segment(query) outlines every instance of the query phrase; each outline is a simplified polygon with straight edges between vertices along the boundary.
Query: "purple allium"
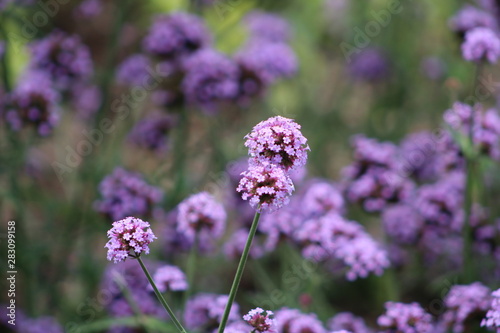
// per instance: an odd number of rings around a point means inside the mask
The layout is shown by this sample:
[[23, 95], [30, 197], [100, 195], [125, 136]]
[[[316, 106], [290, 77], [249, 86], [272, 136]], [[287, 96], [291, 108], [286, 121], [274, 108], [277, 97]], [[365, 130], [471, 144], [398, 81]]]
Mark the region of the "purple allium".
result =
[[226, 212], [222, 204], [218, 203], [212, 195], [207, 192], [200, 192], [189, 197], [180, 203], [178, 207], [177, 224], [177, 230], [181, 233], [185, 234], [187, 238], [193, 241], [199, 236], [199, 242], [205, 242], [210, 240], [219, 239], [224, 233], [226, 221]]
[[495, 17], [486, 11], [482, 10], [470, 5], [465, 5], [449, 20], [449, 24], [451, 29], [456, 32], [462, 35], [471, 30], [475, 28], [481, 27], [488, 28], [493, 30], [497, 29], [497, 25]]
[[183, 12], [176, 12], [168, 15], [158, 15], [155, 19], [147, 35], [143, 41], [143, 46], [144, 50], [165, 60], [175, 62], [179, 62], [185, 60], [185, 58], [210, 45], [211, 39], [210, 34], [202, 19], [197, 16]]
[[328, 213], [333, 212], [340, 214], [344, 213], [344, 199], [339, 189], [333, 184], [327, 181], [320, 180], [310, 183], [305, 189], [301, 198], [301, 211], [303, 215], [307, 217], [324, 215]]
[[487, 60], [491, 63], [496, 63], [500, 55], [500, 40], [494, 31], [488, 28], [475, 28], [468, 31], [465, 35], [465, 39], [462, 45], [462, 52], [464, 59], [468, 61], [479, 62], [483, 60]]
[[476, 282], [469, 285], [456, 285], [451, 288], [448, 294], [444, 299], [447, 310], [443, 315], [443, 320], [448, 328], [457, 333], [461, 333], [465, 331], [465, 325], [468, 320], [478, 316], [483, 318], [491, 303], [490, 289], [479, 282]]
[[282, 308], [276, 312], [275, 316], [276, 326], [276, 332], [281, 333], [327, 333], [327, 330], [323, 326], [321, 322], [315, 314], [306, 314], [302, 313], [298, 310], [294, 309]]
[[260, 212], [265, 211], [275, 211], [289, 203], [289, 198], [294, 190], [294, 186], [289, 176], [281, 168], [272, 166], [262, 166], [257, 165], [249, 167], [249, 170], [242, 173], [243, 176], [236, 190], [241, 193], [243, 200], [248, 200], [251, 206]]
[[148, 77], [148, 68], [150, 65], [150, 61], [146, 55], [140, 54], [133, 54], [124, 60], [118, 67], [116, 76], [116, 80], [120, 83], [131, 85], [140, 85], [144, 84], [144, 80]]
[[415, 208], [407, 204], [400, 204], [388, 208], [384, 210], [382, 217], [383, 224], [385, 232], [397, 243], [410, 244], [414, 243], [417, 241], [423, 226], [423, 220]]
[[99, 15], [102, 11], [102, 0], [85, 0], [82, 2], [76, 7], [74, 12], [76, 17], [87, 19], [93, 18]]
[[156, 187], [147, 184], [142, 176], [137, 173], [127, 171], [122, 168], [116, 168], [112, 173], [103, 179], [99, 186], [99, 192], [101, 193], [102, 199], [95, 202], [95, 207], [98, 212], [106, 214], [110, 219], [117, 220], [132, 215], [136, 215], [147, 216], [151, 215], [153, 206], [161, 201], [163, 195], [163, 191]]
[[78, 115], [83, 119], [90, 119], [98, 110], [100, 106], [102, 101], [102, 97], [101, 92], [96, 85], [90, 85], [76, 84], [71, 93], [71, 101], [73, 109], [75, 109]]
[[287, 42], [290, 37], [290, 27], [287, 21], [278, 15], [255, 10], [249, 13], [244, 17], [244, 21], [250, 33], [250, 38], [262, 39], [273, 42]]
[[148, 116], [137, 122], [131, 131], [128, 137], [128, 140], [137, 146], [157, 153], [165, 153], [168, 148], [168, 135], [176, 123], [175, 119], [171, 116], [172, 115], [157, 113]]
[[246, 141], [245, 146], [249, 148], [250, 164], [257, 165], [274, 165], [281, 168], [286, 171], [293, 170], [305, 165], [307, 160], [307, 151], [311, 149], [307, 144], [307, 140], [302, 134], [300, 130], [301, 126], [291, 119], [279, 116], [277, 116], [261, 122], [254, 127], [251, 133], [245, 136]]
[[384, 333], [396, 332], [407, 333], [432, 333], [433, 329], [432, 316], [426, 312], [418, 303], [414, 303], [408, 304], [392, 302], [385, 302], [386, 313], [378, 317], [377, 323], [382, 328]]
[[32, 56], [30, 64], [31, 69], [47, 72], [50, 76], [57, 88], [66, 91], [76, 83], [86, 82], [92, 74], [93, 69], [93, 65], [90, 52], [87, 46], [82, 43], [79, 36], [75, 35], [69, 35], [61, 31], [55, 31], [43, 39], [36, 41], [31, 44], [31, 52]]
[[274, 317], [274, 313], [268, 310], [264, 310], [258, 307], [251, 310], [247, 314], [242, 317], [247, 323], [253, 327], [252, 332], [256, 333], [257, 332], [274, 332], [275, 322]]
[[127, 217], [127, 218], [117, 221], [112, 224], [113, 226], [107, 233], [109, 240], [105, 246], [108, 250], [107, 259], [116, 263], [124, 260], [129, 257], [135, 257], [139, 256], [143, 253], [148, 254], [150, 250], [148, 246], [156, 237], [150, 228], [150, 224], [140, 219], [132, 217]]
[[365, 321], [360, 317], [358, 317], [349, 312], [342, 312], [338, 313], [328, 321], [328, 329], [332, 331], [336, 331], [345, 330], [354, 333], [372, 333], [371, 329], [367, 327]]
[[44, 333], [48, 332], [53, 333], [62, 333], [64, 332], [63, 328], [57, 321], [54, 317], [46, 316], [35, 318], [28, 318], [23, 315], [18, 317], [17, 325], [13, 327], [15, 327], [15, 332], [22, 333]]
[[[170, 265], [166, 265], [157, 269], [153, 276], [153, 280], [154, 280], [160, 292], [173, 291], [182, 291], [187, 289], [188, 285], [185, 274], [181, 269], [176, 266]], [[150, 286], [150, 287], [152, 291], [152, 287]]]
[[[224, 245], [223, 251], [226, 257], [230, 260], [235, 260], [241, 258], [246, 242], [249, 233], [246, 228], [242, 228], [235, 231]], [[257, 258], [261, 257], [264, 253], [264, 249], [258, 244], [256, 244], [256, 240], [254, 237], [252, 246], [249, 254], [251, 258]]]
[[13, 131], [19, 131], [24, 127], [32, 125], [40, 136], [48, 136], [59, 121], [59, 111], [56, 106], [59, 101], [59, 95], [52, 87], [52, 82], [44, 72], [36, 71], [28, 71], [22, 78], [11, 94], [6, 96], [5, 101], [5, 105], [2, 106], [4, 119]]
[[433, 56], [431, 57], [427, 57], [423, 59], [420, 65], [421, 72], [429, 79], [435, 81], [441, 79], [445, 75], [447, 66], [443, 60], [438, 57]]
[[491, 303], [485, 317], [481, 322], [481, 326], [495, 329], [498, 332], [500, 329], [500, 289], [491, 292], [492, 299]]
[[218, 103], [233, 100], [237, 97], [239, 89], [239, 69], [235, 62], [224, 55], [214, 50], [208, 49], [198, 52], [188, 59], [185, 64], [186, 74], [182, 83], [182, 88], [188, 102], [199, 106], [209, 113], [214, 113]]
[[351, 77], [356, 80], [372, 82], [382, 80], [389, 76], [390, 68], [389, 62], [385, 54], [380, 50], [376, 48], [367, 48], [354, 55], [353, 55], [349, 63], [348, 71]]
[[[217, 328], [222, 318], [226, 304], [228, 300], [228, 295], [219, 295], [215, 294], [201, 293], [187, 301], [184, 313], [184, 321], [187, 329], [194, 330], [204, 328], [204, 331], [209, 332], [212, 330]], [[237, 303], [233, 303], [228, 320], [229, 324], [236, 321], [240, 320], [239, 307]]]

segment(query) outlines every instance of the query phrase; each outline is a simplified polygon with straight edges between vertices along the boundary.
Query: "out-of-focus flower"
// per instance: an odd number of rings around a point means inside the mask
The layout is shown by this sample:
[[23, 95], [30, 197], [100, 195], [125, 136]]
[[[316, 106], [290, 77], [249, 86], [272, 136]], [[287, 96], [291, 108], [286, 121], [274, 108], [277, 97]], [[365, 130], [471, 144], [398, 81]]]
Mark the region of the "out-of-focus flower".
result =
[[243, 172], [243, 176], [236, 190], [241, 193], [243, 200], [248, 200], [251, 206], [260, 211], [273, 211], [278, 209], [289, 203], [289, 198], [294, 190], [294, 186], [290, 178], [281, 168], [274, 166], [261, 166], [258, 165], [250, 167], [248, 171]]
[[287, 21], [278, 15], [261, 11], [252, 11], [245, 16], [244, 21], [250, 33], [250, 38], [262, 39], [274, 42], [287, 42], [290, 37], [290, 27]]
[[5, 103], [2, 107], [3, 118], [13, 131], [20, 131], [23, 127], [34, 126], [38, 134], [42, 136], [48, 136], [59, 121], [59, 111], [56, 106], [59, 101], [59, 95], [52, 87], [52, 82], [44, 72], [36, 71], [28, 71], [22, 78], [12, 93], [6, 96]]
[[[246, 242], [249, 233], [246, 228], [242, 228], [235, 231], [224, 245], [223, 251], [226, 257], [231, 260], [235, 260], [241, 258]], [[258, 241], [254, 238], [250, 251], [249, 255], [253, 258], [257, 258], [261, 257], [264, 253], [264, 249], [255, 241]]]
[[224, 234], [226, 219], [226, 212], [222, 204], [218, 203], [212, 195], [206, 192], [200, 192], [189, 197], [179, 204], [178, 209], [177, 222], [177, 230], [185, 235], [193, 241], [197, 236], [199, 242], [203, 242], [220, 238]]
[[102, 0], [85, 0], [82, 2], [76, 7], [74, 12], [76, 17], [81, 18], [88, 19], [93, 18], [99, 15], [102, 11]]
[[377, 321], [382, 330], [381, 332], [388, 333], [392, 332], [411, 333], [429, 333], [433, 332], [432, 316], [426, 312], [418, 303], [414, 303], [408, 304], [392, 302], [385, 303], [386, 313], [380, 316]]
[[30, 44], [31, 55], [32, 55], [29, 67], [33, 70], [43, 71], [48, 73], [57, 88], [63, 91], [67, 91], [76, 83], [84, 83], [88, 81], [93, 72], [93, 64], [88, 47], [82, 43], [79, 36], [75, 35], [69, 35], [61, 31], [56, 31], [42, 39], [34, 42]]
[[161, 59], [177, 63], [184, 61], [189, 56], [210, 45], [211, 39], [210, 34], [203, 21], [197, 16], [183, 12], [177, 12], [167, 15], [160, 15], [156, 17], [153, 24], [143, 42], [143, 48], [150, 54], [160, 57]]
[[500, 55], [500, 39], [495, 32], [488, 28], [475, 28], [468, 31], [465, 35], [465, 39], [462, 45], [462, 52], [464, 59], [468, 61], [479, 62], [483, 60], [486, 60], [491, 63], [496, 63]]
[[352, 59], [349, 64], [348, 71], [351, 77], [356, 80], [372, 82], [383, 80], [389, 76], [390, 68], [389, 62], [385, 54], [380, 50], [376, 48], [367, 48], [352, 56]]
[[108, 250], [107, 259], [116, 263], [122, 261], [131, 256], [138, 256], [143, 253], [148, 254], [150, 250], [148, 246], [156, 237], [151, 230], [149, 223], [137, 218], [129, 217], [113, 223], [113, 227], [107, 233], [109, 240], [105, 246]]
[[490, 295], [491, 291], [489, 288], [478, 282], [476, 282], [469, 285], [455, 285], [450, 290], [444, 301], [447, 309], [443, 316], [443, 320], [447, 327], [457, 333], [461, 333], [464, 332], [467, 320], [478, 315], [484, 316], [490, 305], [491, 299]]
[[151, 215], [153, 206], [161, 201], [163, 195], [163, 191], [156, 187], [147, 184], [141, 175], [137, 173], [127, 171], [122, 168], [116, 168], [112, 173], [103, 179], [99, 186], [99, 191], [102, 197], [102, 199], [95, 202], [94, 206], [97, 211], [105, 214], [113, 220], [121, 219], [127, 216], [134, 215], [147, 216]]
[[235, 62], [224, 55], [212, 49], [207, 49], [198, 52], [188, 59], [185, 64], [186, 74], [182, 83], [182, 88], [187, 101], [202, 108], [205, 112], [212, 113], [216, 113], [216, 108], [219, 103], [233, 100], [237, 97], [239, 90], [239, 69]]
[[438, 159], [442, 157], [439, 150], [440, 140], [437, 136], [425, 131], [410, 134], [401, 142], [400, 147], [401, 162], [399, 168], [403, 174], [414, 177], [417, 181], [426, 181], [435, 180], [442, 170], [438, 170]]
[[243, 319], [250, 325], [254, 328], [253, 331], [254, 333], [259, 332], [274, 332], [275, 323], [274, 316], [273, 312], [268, 310], [264, 310], [258, 307], [251, 310], [247, 314], [243, 316]]
[[465, 5], [450, 19], [449, 24], [452, 30], [458, 33], [463, 34], [472, 29], [480, 27], [488, 28], [493, 30], [497, 28], [497, 24], [494, 16], [487, 12], [470, 5]]
[[308, 217], [325, 215], [325, 214], [333, 212], [340, 214], [344, 213], [344, 199], [340, 190], [333, 184], [325, 180], [319, 180], [311, 183], [305, 188], [301, 198], [301, 212], [303, 216]]
[[17, 320], [17, 324], [15, 327], [15, 332], [22, 333], [42, 333], [46, 332], [57, 333], [62, 333], [64, 332], [63, 328], [59, 322], [55, 318], [50, 316], [46, 316], [35, 318], [29, 318], [24, 315], [20, 315]]
[[354, 333], [372, 333], [373, 331], [367, 327], [365, 321], [360, 317], [358, 317], [349, 312], [341, 312], [338, 313], [328, 321], [328, 329], [332, 331], [339, 331], [343, 330], [348, 331]]
[[[207, 333], [217, 328], [222, 318], [226, 304], [228, 299], [228, 295], [222, 295], [204, 293], [196, 295], [187, 302], [184, 313], [184, 321], [187, 329], [194, 330], [203, 328]], [[228, 319], [228, 324], [238, 321], [240, 319], [239, 308], [238, 304], [234, 303], [233, 302]]]
[[133, 54], [125, 59], [118, 67], [116, 77], [116, 79], [119, 83], [131, 85], [143, 85], [145, 80], [148, 76], [148, 69], [150, 65], [150, 61], [146, 55], [142, 54]]
[[435, 81], [443, 78], [446, 72], [446, 63], [441, 59], [437, 57], [427, 57], [422, 60], [420, 67], [423, 74], [429, 79]]
[[[185, 274], [176, 266], [170, 265], [166, 265], [157, 269], [153, 276], [153, 279], [157, 287], [160, 292], [173, 291], [182, 291], [187, 289], [188, 285]], [[150, 290], [152, 290], [151, 284], [149, 286]]]
[[79, 116], [84, 119], [90, 119], [98, 110], [100, 106], [102, 101], [102, 97], [101, 92], [96, 85], [88, 85], [78, 84], [71, 90], [71, 102], [73, 107], [76, 111]]
[[156, 113], [148, 116], [137, 122], [129, 134], [128, 139], [130, 142], [137, 146], [157, 153], [165, 153], [168, 148], [168, 135], [176, 123], [175, 119], [171, 115]]
[[316, 316], [315, 314], [306, 314], [302, 313], [298, 310], [294, 309], [283, 308], [275, 312], [277, 313], [275, 314], [276, 326], [276, 332], [283, 333], [297, 333], [301, 332], [316, 333], [327, 333], [327, 330], [323, 326], [320, 320]]
[[253, 128], [252, 132], [245, 136], [246, 141], [245, 146], [249, 148], [250, 162], [251, 165], [274, 165], [286, 171], [293, 170], [305, 165], [307, 160], [307, 153], [310, 149], [307, 144], [307, 140], [300, 131], [301, 126], [292, 120], [281, 116], [276, 116], [269, 119], [258, 124]]
[[500, 289], [499, 289], [497, 290], [496, 290], [491, 293], [492, 299], [491, 304], [486, 315], [486, 317], [482, 320], [481, 325], [482, 327], [486, 327], [495, 329], [498, 331], [500, 327]]
[[382, 219], [385, 232], [395, 241], [399, 243], [406, 243], [410, 244], [415, 243], [418, 239], [423, 226], [423, 220], [415, 208], [408, 204], [400, 204], [388, 208], [383, 212]]

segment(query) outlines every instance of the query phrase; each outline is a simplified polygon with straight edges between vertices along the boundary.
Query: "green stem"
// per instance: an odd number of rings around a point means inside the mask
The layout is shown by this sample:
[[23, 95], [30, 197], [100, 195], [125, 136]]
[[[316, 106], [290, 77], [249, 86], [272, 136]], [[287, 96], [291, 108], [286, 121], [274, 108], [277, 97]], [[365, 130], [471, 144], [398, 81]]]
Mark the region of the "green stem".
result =
[[198, 238], [196, 235], [194, 240], [193, 245], [189, 253], [187, 260], [187, 267], [186, 272], [188, 283], [188, 289], [184, 293], [184, 300], [183, 298], [184, 309], [188, 299], [192, 293], [193, 288], [195, 279], [198, 248]]
[[259, 205], [255, 214], [250, 230], [239, 264], [234, 278], [232, 286], [230, 291], [229, 296], [219, 328], [217, 333], [223, 333], [228, 320], [229, 314], [237, 292], [244, 270], [252, 243], [254, 237], [256, 233], [261, 213], [259, 211], [261, 206]]
[[186, 331], [183, 327], [179, 320], [176, 317], [174, 313], [171, 309], [162, 295], [159, 291], [150, 274], [140, 257], [136, 257], [139, 262], [141, 266], [155, 293], [158, 299], [171, 318], [174, 324], [181, 333], [186, 333]]
[[[0, 24], [0, 36], [3, 38], [4, 42], [4, 52], [2, 56], [0, 56], [0, 63], [2, 75], [2, 80], [4, 87], [5, 91], [8, 92], [11, 90], [10, 77], [10, 75], [8, 63], [8, 43], [8, 37], [6, 33], [6, 30], [3, 24]], [[2, 22], [5, 22], [5, 17], [0, 17], [0, 18]]]

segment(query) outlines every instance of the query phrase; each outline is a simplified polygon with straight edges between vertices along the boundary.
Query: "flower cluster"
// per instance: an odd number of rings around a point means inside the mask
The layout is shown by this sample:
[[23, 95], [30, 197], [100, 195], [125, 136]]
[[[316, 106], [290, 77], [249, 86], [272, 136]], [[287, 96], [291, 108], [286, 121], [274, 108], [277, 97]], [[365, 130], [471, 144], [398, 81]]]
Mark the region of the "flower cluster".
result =
[[175, 121], [172, 116], [163, 114], [153, 114], [146, 117], [137, 122], [131, 131], [128, 137], [129, 141], [137, 146], [157, 153], [164, 153], [168, 147], [168, 135], [175, 124]]
[[98, 212], [105, 214], [112, 220], [116, 220], [133, 215], [147, 216], [151, 215], [153, 206], [161, 201], [163, 194], [162, 190], [147, 184], [141, 175], [136, 173], [130, 172], [122, 168], [117, 168], [100, 183], [99, 188], [102, 198], [95, 203], [95, 207]]
[[485, 327], [494, 328], [497, 332], [500, 328], [500, 289], [499, 289], [492, 292], [491, 295], [493, 299], [492, 300], [489, 308], [486, 314], [486, 317], [482, 320], [481, 325]]
[[384, 79], [388, 77], [390, 73], [389, 61], [386, 55], [378, 48], [367, 48], [362, 50], [351, 58], [352, 59], [349, 64], [349, 75], [355, 80], [371, 82], [376, 82]]
[[275, 321], [274, 320], [274, 313], [268, 310], [264, 310], [261, 308], [256, 308], [249, 311], [248, 314], [244, 315], [243, 318], [248, 324], [254, 328], [253, 331], [254, 333], [259, 332], [274, 332]]
[[129, 217], [124, 219], [117, 221], [112, 224], [113, 226], [107, 233], [109, 240], [105, 246], [108, 250], [107, 259], [116, 263], [124, 260], [129, 257], [135, 257], [140, 255], [143, 253], [148, 254], [150, 250], [148, 246], [156, 237], [151, 230], [149, 223], [137, 218]]
[[315, 314], [306, 314], [302, 313], [298, 310], [294, 309], [282, 308], [276, 312], [275, 316], [276, 324], [276, 332], [283, 333], [305, 332], [316, 333], [328, 333], [321, 322]]
[[432, 320], [432, 316], [424, 311], [424, 310], [419, 304], [415, 303], [408, 304], [392, 302], [385, 303], [386, 313], [378, 317], [377, 324], [384, 330], [381, 332], [422, 333], [429, 333], [433, 332], [434, 326]]
[[369, 328], [367, 326], [365, 322], [362, 318], [356, 316], [349, 312], [342, 312], [338, 313], [328, 321], [328, 328], [332, 331], [339, 331], [343, 330], [348, 331], [354, 333], [372, 333], [373, 331]]
[[[160, 292], [173, 291], [182, 291], [187, 289], [188, 285], [185, 274], [177, 266], [169, 265], [165, 265], [157, 269], [153, 276], [153, 279], [157, 287]], [[148, 287], [152, 290], [151, 286]]]
[[487, 28], [475, 28], [468, 31], [465, 35], [465, 40], [462, 46], [462, 52], [464, 59], [468, 61], [479, 62], [483, 60], [486, 60], [491, 63], [496, 63], [500, 55], [500, 39], [495, 32]]
[[[209, 332], [217, 328], [223, 315], [224, 309], [228, 299], [228, 295], [222, 295], [204, 293], [193, 296], [195, 297], [189, 299], [186, 305], [184, 315], [184, 321], [187, 329], [194, 330], [199, 330], [203, 328], [205, 331]], [[229, 325], [233, 322], [237, 322], [241, 318], [239, 314], [239, 304], [233, 303], [228, 319]]]

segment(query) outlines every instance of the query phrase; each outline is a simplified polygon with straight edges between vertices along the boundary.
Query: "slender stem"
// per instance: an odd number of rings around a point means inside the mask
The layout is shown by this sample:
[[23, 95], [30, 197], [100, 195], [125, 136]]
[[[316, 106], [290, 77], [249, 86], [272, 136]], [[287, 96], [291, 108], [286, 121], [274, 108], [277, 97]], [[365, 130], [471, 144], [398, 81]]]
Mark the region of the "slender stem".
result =
[[[2, 80], [4, 87], [5, 91], [8, 92], [11, 90], [10, 75], [8, 62], [9, 42], [8, 37], [6, 33], [6, 30], [3, 24], [0, 24], [0, 36], [3, 38], [4, 42], [4, 46], [3, 55], [0, 55], [0, 63], [2, 75]], [[4, 18], [2, 14], [2, 17], [0, 17], [2, 22], [5, 22], [5, 16]]]
[[230, 291], [229, 296], [219, 328], [217, 333], [223, 333], [228, 320], [229, 314], [237, 292], [244, 270], [252, 243], [254, 236], [255, 236], [260, 217], [260, 205], [259, 205], [253, 220], [247, 240], [235, 275], [232, 286]]
[[179, 320], [176, 317], [174, 313], [169, 306], [157, 288], [157, 287], [152, 278], [149, 272], [145, 266], [141, 258], [137, 256], [137, 259], [139, 262], [141, 266], [155, 293], [158, 299], [167, 312], [171, 318], [174, 324], [181, 333], [186, 333], [186, 331], [183, 327]]
[[187, 267], [186, 272], [188, 283], [188, 287], [184, 294], [183, 305], [184, 303], [184, 309], [190, 295], [191, 295], [193, 288], [195, 279], [198, 247], [198, 238], [196, 235], [192, 247], [190, 250], [187, 260]]

